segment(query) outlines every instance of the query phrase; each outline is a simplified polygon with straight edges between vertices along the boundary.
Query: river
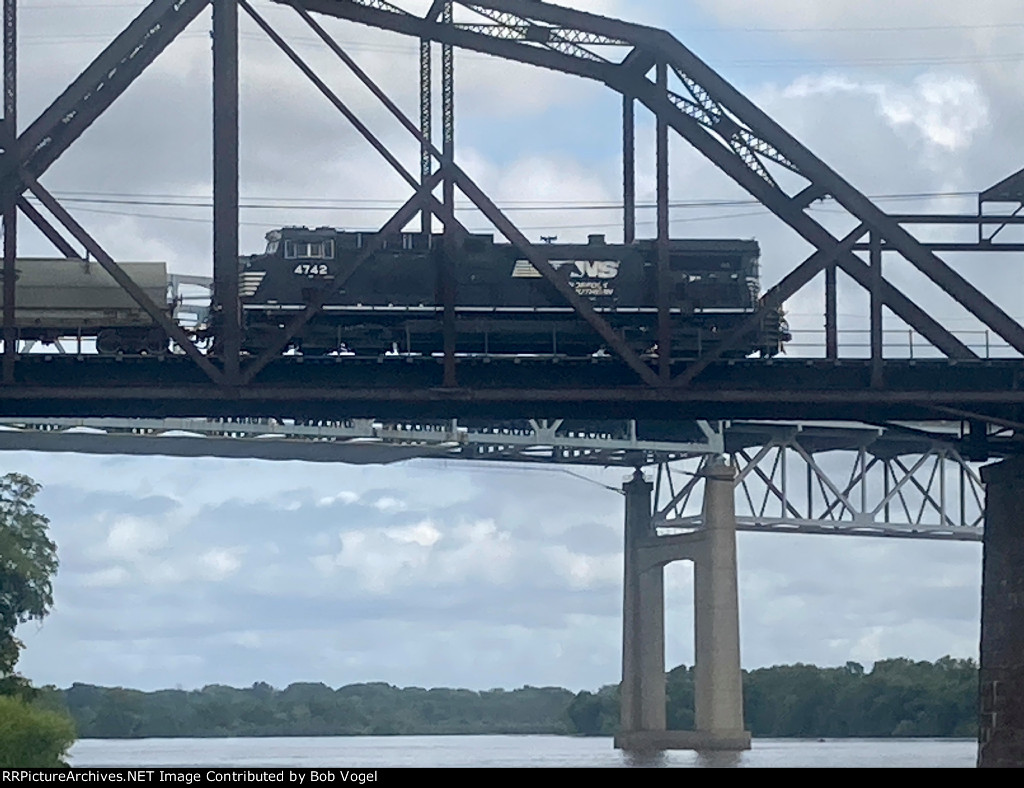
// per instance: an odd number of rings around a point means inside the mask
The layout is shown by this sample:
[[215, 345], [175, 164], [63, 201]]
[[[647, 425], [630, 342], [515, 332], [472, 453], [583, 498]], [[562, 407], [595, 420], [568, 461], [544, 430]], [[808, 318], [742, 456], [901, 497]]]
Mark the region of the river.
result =
[[705, 755], [681, 751], [643, 757], [631, 756], [613, 749], [611, 739], [555, 736], [408, 736], [404, 737], [367, 737], [79, 740], [70, 751], [70, 765], [77, 767], [325, 767], [348, 768], [371, 767], [708, 767], [975, 767], [977, 745], [974, 740], [897, 739], [875, 740], [856, 739], [808, 740], [780, 739], [755, 739], [751, 751], [735, 754], [718, 753]]

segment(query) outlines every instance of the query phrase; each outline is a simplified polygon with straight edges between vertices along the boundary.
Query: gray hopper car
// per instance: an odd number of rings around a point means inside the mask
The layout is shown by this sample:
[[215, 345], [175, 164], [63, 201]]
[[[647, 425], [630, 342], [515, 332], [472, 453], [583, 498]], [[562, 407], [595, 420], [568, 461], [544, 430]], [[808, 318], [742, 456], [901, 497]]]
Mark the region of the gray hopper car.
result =
[[[97, 351], [103, 353], [165, 353], [168, 347], [167, 335], [153, 320], [114, 280], [98, 263], [76, 259], [19, 258], [16, 263], [15, 321], [20, 339], [54, 343], [61, 336], [95, 338]], [[118, 264], [156, 304], [167, 307], [169, 315], [173, 307], [168, 303], [168, 280], [166, 264], [154, 262]], [[0, 306], [4, 303], [0, 287]]]

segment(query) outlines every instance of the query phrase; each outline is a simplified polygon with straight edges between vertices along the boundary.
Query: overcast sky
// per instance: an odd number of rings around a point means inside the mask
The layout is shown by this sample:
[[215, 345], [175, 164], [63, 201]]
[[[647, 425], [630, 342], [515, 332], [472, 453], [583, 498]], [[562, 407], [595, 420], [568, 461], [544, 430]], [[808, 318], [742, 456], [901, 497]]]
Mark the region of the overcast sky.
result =
[[[108, 458], [12, 453], [2, 463], [43, 483], [38, 507], [50, 517], [61, 558], [53, 612], [42, 626], [24, 626], [22, 671], [38, 683], [84, 682], [149, 689], [209, 684], [385, 681], [400, 685], [488, 687], [557, 684], [578, 690], [616, 681], [620, 670], [621, 496], [561, 472], [421, 461], [382, 468], [240, 461]], [[972, 210], [968, 196], [1020, 168], [1024, 11], [1012, 0], [831, 0], [600, 0], [575, 6], [667, 28], [837, 170], [888, 210]], [[977, 656], [981, 546], [851, 538], [740, 534], [739, 539], [743, 664], [750, 668], [797, 661], [831, 665], [891, 657]], [[165, 260], [176, 273], [210, 273], [210, 19], [204, 13], [47, 174], [43, 181], [118, 260]], [[596, 85], [471, 54], [457, 57], [458, 160], [533, 238], [556, 233], [562, 241], [618, 232], [618, 212], [599, 208], [620, 199], [619, 98]], [[409, 192], [249, 20], [242, 19], [242, 199], [242, 238], [242, 253], [259, 251], [265, 231], [292, 223], [366, 229], [380, 225]], [[25, 0], [21, 4], [21, 126], [26, 126], [145, 4], [126, 0]], [[673, 211], [674, 236], [758, 238], [766, 288], [807, 255], [806, 245], [757, 205], [690, 205]], [[325, 24], [414, 118], [417, 111], [416, 42], [351, 25]], [[417, 149], [286, 10], [264, 1], [254, 2], [416, 172]], [[746, 195], [680, 141], [673, 142], [672, 198], [683, 203], [746, 199]], [[950, 260], [1014, 316], [1021, 317], [1022, 285], [1012, 257]], [[691, 573], [682, 563], [669, 569], [668, 663], [692, 662]], [[954, 305], [895, 262], [886, 272], [955, 329], [977, 328]], [[822, 327], [820, 291], [812, 285], [787, 304], [791, 323], [809, 333]], [[640, 201], [653, 198], [653, 126], [640, 114]], [[840, 309], [843, 328], [859, 328], [866, 299], [845, 287]], [[27, 226], [21, 236], [22, 255], [53, 253]], [[816, 215], [839, 231], [845, 219], [826, 204]], [[590, 473], [612, 487], [622, 483], [622, 470]], [[640, 216], [640, 235], [654, 234], [652, 210]], [[467, 226], [487, 231], [483, 218], [466, 211]]]

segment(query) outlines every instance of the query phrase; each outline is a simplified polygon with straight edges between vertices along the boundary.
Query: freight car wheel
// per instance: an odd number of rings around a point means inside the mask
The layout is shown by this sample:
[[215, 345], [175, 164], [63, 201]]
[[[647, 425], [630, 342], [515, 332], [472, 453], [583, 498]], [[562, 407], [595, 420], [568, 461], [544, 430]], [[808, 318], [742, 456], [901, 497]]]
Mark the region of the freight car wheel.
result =
[[96, 345], [97, 351], [102, 354], [113, 354], [123, 351], [122, 336], [114, 329], [103, 329], [97, 334]]
[[157, 328], [152, 328], [146, 334], [143, 343], [143, 349], [147, 354], [154, 355], [164, 354], [167, 350], [168, 344], [168, 338], [165, 332], [161, 329]]

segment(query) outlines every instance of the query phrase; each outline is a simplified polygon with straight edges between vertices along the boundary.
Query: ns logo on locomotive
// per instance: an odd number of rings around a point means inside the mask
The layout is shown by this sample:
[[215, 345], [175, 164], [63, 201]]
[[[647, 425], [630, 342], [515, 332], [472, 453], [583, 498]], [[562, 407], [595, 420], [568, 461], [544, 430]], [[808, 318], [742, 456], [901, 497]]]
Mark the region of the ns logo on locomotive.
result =
[[[378, 356], [386, 353], [429, 354], [442, 352], [442, 252], [451, 255], [450, 268], [454, 273], [457, 350], [465, 354], [554, 354], [583, 357], [602, 353], [604, 340], [566, 303], [564, 297], [512, 244], [495, 243], [492, 235], [469, 235], [455, 244], [442, 244], [441, 236], [406, 233], [393, 235], [326, 300], [324, 307], [292, 342], [303, 355], [347, 353]], [[755, 313], [761, 318], [729, 356], [775, 356], [791, 336], [780, 311], [763, 309], [759, 298], [758, 243], [750, 240], [671, 240], [669, 244], [671, 326], [674, 358], [695, 358], [713, 348], [720, 337]], [[159, 354], [168, 351], [167, 337], [97, 264], [76, 260], [20, 260], [16, 315], [20, 338], [51, 342], [58, 337], [92, 337], [98, 353]], [[268, 232], [265, 252], [240, 259], [239, 290], [243, 320], [243, 350], [255, 354], [272, 345], [281, 328], [323, 291], [333, 289], [336, 277], [358, 257], [372, 235], [326, 228], [289, 227]], [[586, 244], [545, 244], [534, 247], [577, 294], [586, 298], [636, 353], [656, 354], [658, 265], [655, 241], [643, 240], [627, 245], [606, 243], [604, 236], [592, 235]], [[162, 263], [134, 263], [121, 266], [158, 303], [166, 299], [168, 276]], [[209, 321], [192, 329], [198, 339], [216, 340], [218, 308], [213, 304]]]

